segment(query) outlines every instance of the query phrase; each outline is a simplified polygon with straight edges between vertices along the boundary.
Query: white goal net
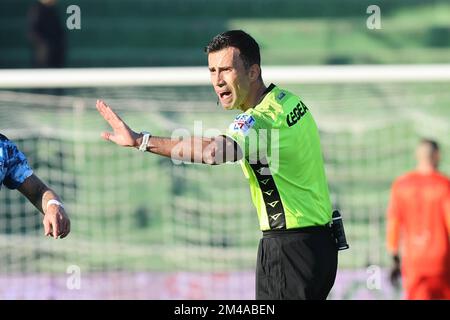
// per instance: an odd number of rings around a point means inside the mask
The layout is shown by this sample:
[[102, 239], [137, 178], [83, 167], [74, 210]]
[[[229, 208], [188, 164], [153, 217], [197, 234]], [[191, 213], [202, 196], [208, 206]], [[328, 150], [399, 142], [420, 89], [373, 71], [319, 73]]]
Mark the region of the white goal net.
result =
[[[58, 70], [52, 71], [20, 70], [0, 71], [0, 132], [15, 142], [26, 155], [36, 174], [62, 196], [72, 221], [72, 232], [66, 239], [55, 241], [44, 237], [40, 214], [18, 192], [2, 188], [0, 195], [0, 298], [82, 299], [254, 299], [254, 272], [259, 231], [246, 180], [237, 163], [211, 167], [202, 165], [176, 165], [169, 159], [114, 146], [100, 139], [100, 132], [109, 129], [95, 109], [95, 99], [104, 98], [135, 130], [150, 130], [154, 135], [169, 136], [181, 130], [198, 135], [206, 135], [214, 129], [223, 131], [234, 118], [235, 113], [221, 110], [201, 68], [155, 69]], [[387, 285], [374, 293], [366, 288], [367, 266], [383, 269], [390, 263], [385, 249], [385, 213], [391, 183], [397, 176], [414, 167], [413, 149], [421, 136], [436, 139], [443, 148], [442, 172], [450, 172], [448, 153], [450, 149], [450, 74], [448, 66], [414, 67], [374, 67], [268, 68], [262, 72], [267, 83], [271, 81], [300, 95], [313, 114], [320, 130], [328, 180], [334, 206], [342, 212], [351, 249], [340, 253], [339, 272], [331, 298], [394, 298], [400, 295]]]

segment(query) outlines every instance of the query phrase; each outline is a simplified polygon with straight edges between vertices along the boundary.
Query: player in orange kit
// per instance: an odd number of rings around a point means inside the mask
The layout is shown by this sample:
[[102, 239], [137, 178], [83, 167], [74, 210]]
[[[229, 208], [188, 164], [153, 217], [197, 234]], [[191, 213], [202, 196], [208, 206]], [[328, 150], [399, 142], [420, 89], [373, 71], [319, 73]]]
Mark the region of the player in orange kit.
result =
[[396, 179], [392, 186], [390, 202], [387, 215], [387, 247], [394, 260], [394, 266], [391, 273], [391, 280], [395, 285], [401, 273], [407, 299], [450, 299], [450, 179], [437, 171], [440, 158], [439, 147], [435, 141], [423, 139], [416, 149], [417, 169]]

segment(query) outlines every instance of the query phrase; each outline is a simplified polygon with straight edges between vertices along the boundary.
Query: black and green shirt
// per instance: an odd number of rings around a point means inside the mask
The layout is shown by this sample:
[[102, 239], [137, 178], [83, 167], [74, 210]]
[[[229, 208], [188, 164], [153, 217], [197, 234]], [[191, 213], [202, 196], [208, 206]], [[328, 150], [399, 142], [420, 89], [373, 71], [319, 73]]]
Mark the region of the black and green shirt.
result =
[[331, 206], [317, 126], [309, 110], [298, 96], [271, 84], [265, 97], [259, 104], [238, 115], [228, 129], [226, 135], [238, 143], [245, 155], [241, 163], [245, 175], [249, 180], [252, 199], [257, 211], [261, 230], [282, 229], [288, 229], [327, 224], [331, 219]]

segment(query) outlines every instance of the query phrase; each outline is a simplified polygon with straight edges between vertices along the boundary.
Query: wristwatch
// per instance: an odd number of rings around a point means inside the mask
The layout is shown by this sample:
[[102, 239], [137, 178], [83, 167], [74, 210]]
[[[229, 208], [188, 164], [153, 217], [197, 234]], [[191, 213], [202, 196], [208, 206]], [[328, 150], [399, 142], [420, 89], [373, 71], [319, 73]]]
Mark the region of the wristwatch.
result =
[[151, 133], [146, 131], [142, 131], [141, 134], [143, 134], [143, 137], [141, 145], [139, 147], [139, 151], [145, 152], [146, 151], [147, 151], [148, 142], [151, 136]]

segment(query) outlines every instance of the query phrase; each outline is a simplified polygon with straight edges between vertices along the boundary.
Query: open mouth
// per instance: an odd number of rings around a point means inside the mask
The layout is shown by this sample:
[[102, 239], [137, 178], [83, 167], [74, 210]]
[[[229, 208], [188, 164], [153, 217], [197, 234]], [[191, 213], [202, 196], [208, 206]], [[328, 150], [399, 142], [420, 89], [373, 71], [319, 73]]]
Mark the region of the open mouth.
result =
[[231, 95], [231, 91], [227, 91], [223, 92], [220, 92], [219, 95], [220, 98], [223, 99], [229, 98]]

